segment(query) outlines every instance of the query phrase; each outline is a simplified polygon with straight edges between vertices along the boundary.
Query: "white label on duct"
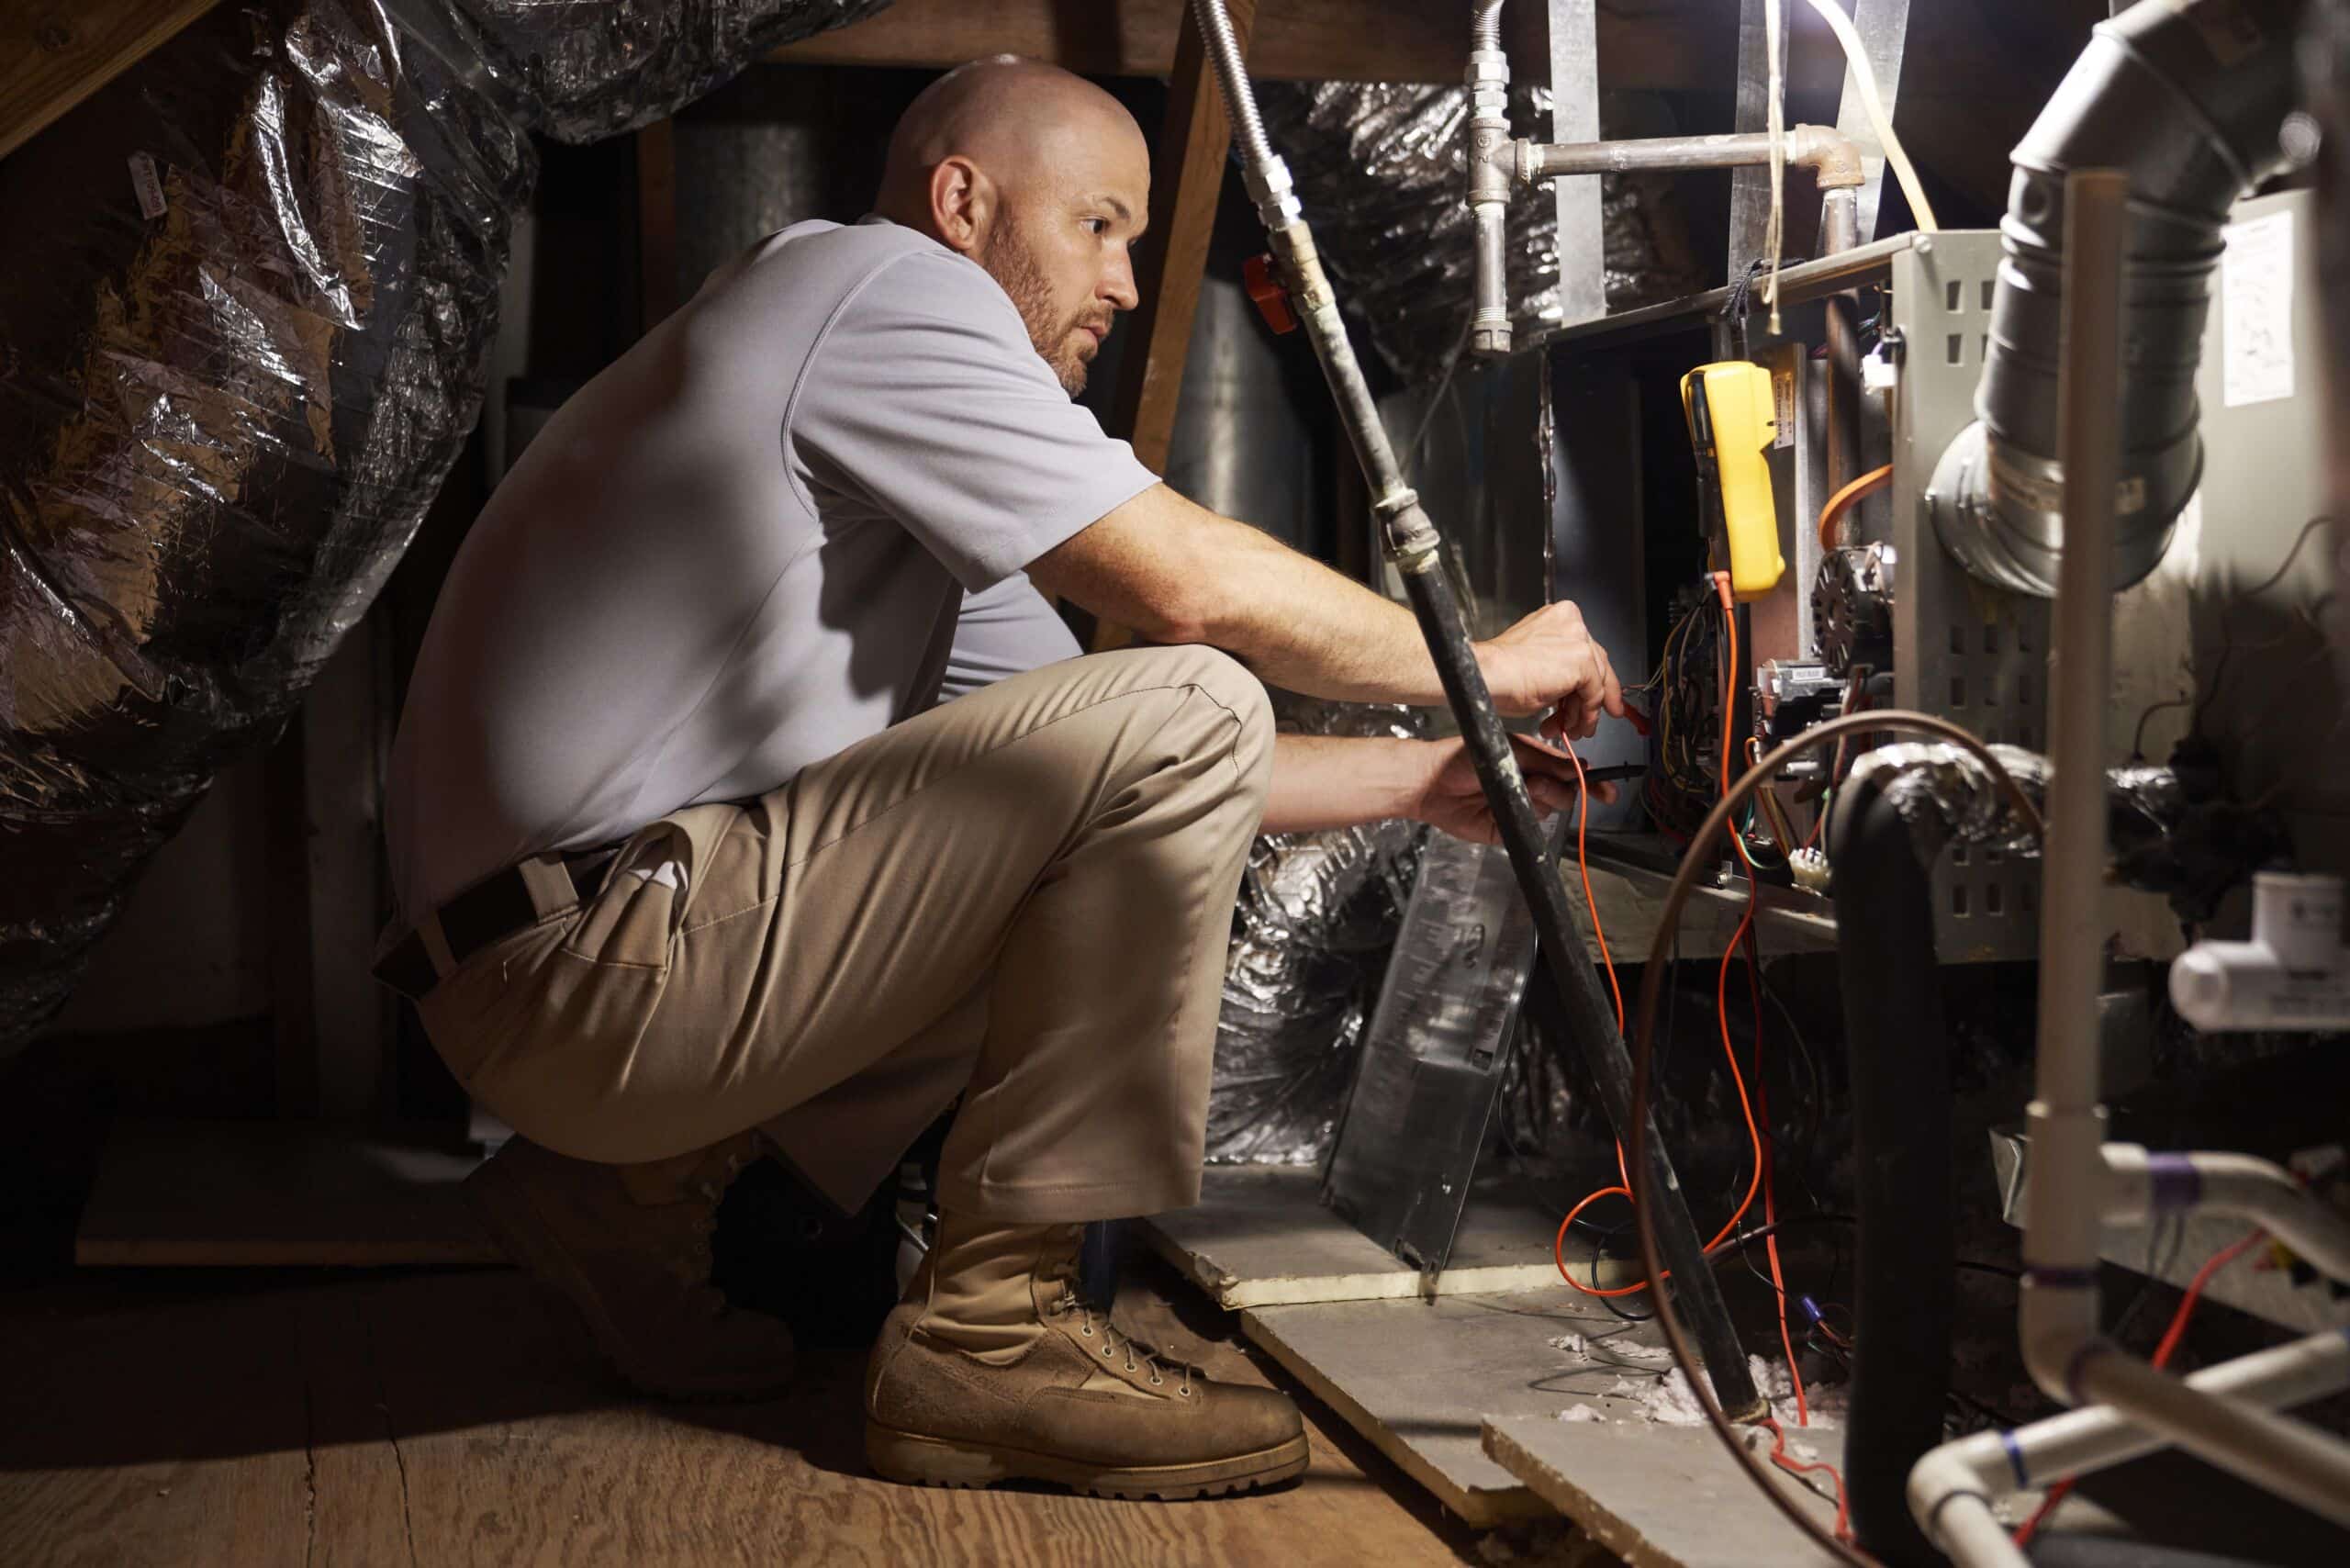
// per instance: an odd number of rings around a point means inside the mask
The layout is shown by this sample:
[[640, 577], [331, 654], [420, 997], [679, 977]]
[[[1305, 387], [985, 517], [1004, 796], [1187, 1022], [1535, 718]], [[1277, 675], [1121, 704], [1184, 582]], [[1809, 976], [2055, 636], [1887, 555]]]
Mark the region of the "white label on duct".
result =
[[151, 156], [142, 151], [132, 155], [129, 161], [136, 196], [144, 217], [151, 220], [162, 217], [167, 208], [155, 162]]
[[1789, 449], [1795, 444], [1796, 433], [1795, 397], [1796, 393], [1796, 375], [1792, 367], [1785, 370], [1776, 370], [1773, 374], [1775, 432], [1774, 442], [1774, 449]]
[[2221, 272], [2224, 403], [2230, 407], [2290, 398], [2295, 389], [2292, 307], [2296, 264], [2292, 211], [2284, 210], [2225, 228]]

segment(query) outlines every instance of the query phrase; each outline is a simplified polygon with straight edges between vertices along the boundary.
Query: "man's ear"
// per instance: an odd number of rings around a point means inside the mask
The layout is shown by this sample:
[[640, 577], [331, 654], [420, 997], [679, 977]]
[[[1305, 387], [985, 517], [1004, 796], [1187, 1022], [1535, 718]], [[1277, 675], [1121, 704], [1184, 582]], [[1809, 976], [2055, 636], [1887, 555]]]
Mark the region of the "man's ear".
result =
[[943, 241], [966, 255], [978, 250], [995, 214], [997, 194], [992, 182], [972, 161], [957, 154], [943, 160], [933, 169], [930, 181], [931, 219]]

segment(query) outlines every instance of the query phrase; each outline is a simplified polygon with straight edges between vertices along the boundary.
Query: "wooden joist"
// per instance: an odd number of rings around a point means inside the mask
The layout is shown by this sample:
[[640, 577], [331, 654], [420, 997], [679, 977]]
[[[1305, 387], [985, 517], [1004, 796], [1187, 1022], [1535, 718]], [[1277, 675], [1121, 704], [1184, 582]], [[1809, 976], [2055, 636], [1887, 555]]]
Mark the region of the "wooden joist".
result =
[[0, 158], [5, 156], [211, 8], [218, 0], [21, 0], [0, 7]]
[[[798, 62], [941, 68], [997, 52], [1015, 52], [1092, 74], [1169, 76], [1174, 72], [1179, 38], [1191, 29], [1183, 0], [1106, 0], [1081, 7], [1060, 0], [899, 0], [887, 10], [860, 23], [783, 48], [773, 58]], [[1344, 80], [1458, 84], [1467, 65], [1469, 7], [1415, 0], [1285, 0], [1266, 9], [1251, 50], [1251, 73], [1268, 80]], [[1707, 26], [1702, 0], [1618, 0], [1599, 12], [1599, 44], [1609, 86], [1684, 88], [1731, 80], [1736, 30]], [[1514, 73], [1528, 80], [1548, 80], [1545, 7], [1536, 0], [1522, 0], [1504, 13]]]
[[[1155, 153], [1149, 222], [1158, 241], [1142, 251], [1136, 281], [1139, 303], [1128, 324], [1110, 429], [1129, 440], [1139, 460], [1155, 472], [1164, 473], [1230, 144], [1231, 129], [1214, 72], [1196, 28], [1186, 27], [1177, 48], [1166, 113]], [[1250, 50], [1257, 0], [1227, 0], [1227, 11], [1244, 56]], [[1128, 629], [1105, 622], [1095, 630], [1092, 647], [1100, 652], [1132, 641]]]

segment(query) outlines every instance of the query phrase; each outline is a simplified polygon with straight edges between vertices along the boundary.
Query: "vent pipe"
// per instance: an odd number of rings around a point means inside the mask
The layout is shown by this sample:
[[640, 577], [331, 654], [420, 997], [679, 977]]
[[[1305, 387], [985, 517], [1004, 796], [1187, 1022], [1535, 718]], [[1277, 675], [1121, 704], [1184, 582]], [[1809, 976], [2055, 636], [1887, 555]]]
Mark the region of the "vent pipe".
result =
[[2139, 581], [2162, 559], [2180, 511], [2199, 483], [2202, 463], [2195, 380], [2224, 224], [2236, 199], [2285, 164], [2278, 132], [2296, 98], [2293, 41], [2300, 0], [2146, 0], [2094, 29], [2091, 41], [2016, 151], [1986, 361], [1976, 399], [1976, 419], [1942, 456], [1928, 498], [1942, 544], [1977, 577], [2031, 596], [2053, 597], [2061, 553], [2063, 471], [2057, 441], [2065, 174], [2078, 168], [2114, 168], [2129, 174], [2125, 313], [2114, 588]]

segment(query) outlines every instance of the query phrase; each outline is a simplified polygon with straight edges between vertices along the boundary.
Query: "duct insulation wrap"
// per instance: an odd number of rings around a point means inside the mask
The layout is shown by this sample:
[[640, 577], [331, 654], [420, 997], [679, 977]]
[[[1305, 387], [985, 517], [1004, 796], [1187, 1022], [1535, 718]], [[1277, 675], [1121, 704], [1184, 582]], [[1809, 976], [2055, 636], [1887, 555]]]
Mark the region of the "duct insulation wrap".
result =
[[[1426, 829], [1411, 822], [1392, 821], [1348, 828], [1260, 836], [1253, 847], [1236, 910], [1217, 1033], [1207, 1133], [1210, 1163], [1315, 1164], [1327, 1154], [1354, 1071], [1365, 1024], [1375, 1002], [1414, 883]], [[1414, 738], [1419, 722], [1410, 708], [1318, 702], [1276, 693], [1278, 725], [1284, 733]]]
[[10, 235], [9, 286], [0, 305], [0, 1054], [22, 1043], [59, 1009], [139, 868], [189, 813], [224, 758], [274, 732], [388, 575], [465, 441], [478, 411], [511, 217], [528, 202], [534, 169], [526, 131], [584, 139], [660, 117], [774, 45], [880, 9], [876, 0], [648, 0], [588, 8], [509, 0], [286, 0], [215, 8], [0, 163], [0, 226]]
[[[1442, 374], [1465, 348], [1473, 305], [1474, 237], [1462, 162], [1470, 109], [1466, 88], [1334, 82], [1259, 84], [1259, 104], [1270, 138], [1290, 166], [1323, 258], [1347, 306], [1360, 316], [1384, 361], [1406, 381], [1428, 380]], [[1696, 257], [1672, 175], [1602, 176], [1608, 308], [1618, 311], [1694, 292], [1712, 282]], [[1513, 331], [1525, 345], [1561, 324], [1555, 201], [1545, 187], [1515, 189], [1508, 211], [1507, 271]], [[1678, 128], [1656, 99], [1636, 94], [1606, 93], [1601, 95], [1602, 131], [1608, 139], [1674, 134]], [[1515, 133], [1547, 139], [1551, 100], [1548, 87], [1522, 84], [1511, 89], [1510, 112]]]

